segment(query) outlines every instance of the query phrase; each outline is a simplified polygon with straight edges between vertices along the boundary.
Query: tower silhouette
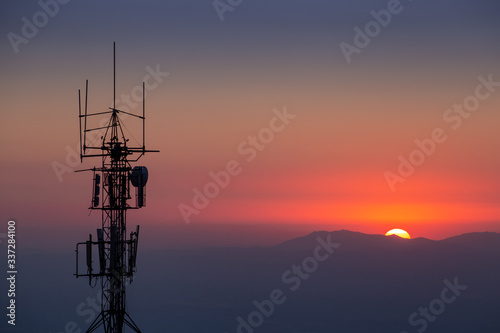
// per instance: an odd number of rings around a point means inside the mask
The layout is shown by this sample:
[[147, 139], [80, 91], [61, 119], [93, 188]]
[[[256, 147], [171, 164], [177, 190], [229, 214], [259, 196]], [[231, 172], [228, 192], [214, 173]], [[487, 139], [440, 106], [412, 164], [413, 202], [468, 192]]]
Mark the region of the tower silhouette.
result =
[[[92, 240], [92, 234], [88, 235], [90, 240], [76, 244], [76, 277], [88, 277], [90, 286], [100, 281], [101, 289], [101, 310], [86, 332], [93, 332], [102, 326], [105, 333], [122, 333], [125, 325], [137, 332], [141, 332], [126, 310], [126, 280], [132, 282], [136, 267], [139, 232], [139, 224], [127, 238], [126, 214], [129, 209], [137, 209], [146, 205], [145, 186], [148, 179], [148, 169], [143, 166], [132, 167], [131, 162], [137, 162], [146, 152], [158, 152], [158, 150], [146, 150], [145, 143], [145, 83], [142, 84], [143, 98], [143, 109], [142, 116], [116, 109], [116, 70], [115, 43], [113, 43], [113, 107], [106, 111], [89, 114], [87, 110], [88, 90], [88, 79], [86, 83], [84, 114], [82, 114], [80, 89], [78, 93], [79, 99], [80, 149], [81, 163], [84, 158], [99, 157], [103, 160], [101, 166], [79, 171], [93, 171], [93, 190], [90, 210], [101, 210], [102, 227], [97, 230], [97, 240]], [[125, 137], [123, 118], [124, 114], [142, 120], [142, 145], [129, 146], [129, 139]], [[104, 126], [89, 128], [87, 120], [93, 117], [102, 117], [110, 115]], [[80, 272], [79, 261], [80, 246], [85, 246], [86, 258], [86, 272]], [[103, 134], [95, 142], [88, 142], [86, 133], [99, 131]], [[134, 205], [127, 203], [131, 198], [131, 185], [136, 188], [136, 201]], [[94, 263], [93, 255], [96, 249], [98, 265]], [[102, 202], [100, 199], [102, 191]]]

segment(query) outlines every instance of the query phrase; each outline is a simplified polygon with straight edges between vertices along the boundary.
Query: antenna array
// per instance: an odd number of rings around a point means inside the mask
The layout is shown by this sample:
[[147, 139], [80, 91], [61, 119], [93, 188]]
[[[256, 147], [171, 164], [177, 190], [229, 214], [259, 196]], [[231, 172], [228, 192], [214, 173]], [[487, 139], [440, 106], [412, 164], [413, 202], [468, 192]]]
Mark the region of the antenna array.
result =
[[[82, 114], [80, 89], [78, 93], [79, 101], [80, 158], [101, 157], [102, 161], [101, 166], [79, 171], [93, 171], [93, 190], [91, 204], [89, 209], [101, 211], [102, 226], [97, 231], [97, 238], [95, 242], [90, 233], [88, 241], [76, 244], [76, 277], [88, 277], [89, 285], [100, 280], [102, 290], [101, 297], [101, 312], [88, 328], [87, 333], [93, 332], [102, 325], [105, 333], [122, 333], [125, 324], [135, 332], [140, 332], [138, 327], [126, 311], [126, 280], [132, 282], [136, 267], [139, 232], [139, 225], [127, 238], [126, 217], [127, 209], [137, 209], [145, 206], [145, 188], [148, 178], [147, 168], [143, 166], [136, 166], [132, 168], [130, 162], [137, 162], [146, 152], [158, 152], [158, 150], [147, 150], [145, 146], [145, 85], [143, 81], [143, 107], [142, 116], [116, 109], [116, 72], [115, 43], [113, 43], [113, 107], [106, 111], [89, 114], [87, 109], [88, 95], [88, 79], [85, 85], [85, 94], [84, 113]], [[128, 146], [128, 142], [123, 131], [121, 114], [135, 117], [142, 120], [143, 135], [142, 146]], [[109, 119], [105, 126], [88, 128], [88, 120], [92, 117], [109, 115]], [[86, 258], [86, 272], [79, 272], [79, 254], [81, 246], [85, 246]], [[87, 132], [102, 131], [100, 144], [89, 143], [87, 139]], [[136, 204], [132, 206], [128, 204], [128, 200], [132, 198], [130, 192], [130, 184], [136, 188]], [[94, 265], [93, 254], [95, 248], [97, 252], [97, 259], [98, 265]]]

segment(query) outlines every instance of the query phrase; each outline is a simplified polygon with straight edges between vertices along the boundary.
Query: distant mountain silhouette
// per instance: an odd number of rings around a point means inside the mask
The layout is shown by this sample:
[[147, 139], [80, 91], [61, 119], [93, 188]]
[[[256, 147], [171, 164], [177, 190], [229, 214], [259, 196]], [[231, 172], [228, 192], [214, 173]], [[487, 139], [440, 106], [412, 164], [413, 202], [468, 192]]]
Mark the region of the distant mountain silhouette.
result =
[[[141, 257], [140, 275], [156, 267], [156, 276], [139, 277], [143, 295], [161, 295], [160, 302], [148, 298], [147, 302], [167, 316], [167, 330], [178, 332], [314, 332], [419, 332], [500, 332], [500, 233], [472, 233], [437, 241], [422, 238], [404, 239], [395, 236], [373, 235], [345, 230], [331, 232], [319, 231], [269, 247], [251, 248], [214, 248], [168, 251], [154, 256], [162, 263], [158, 266]], [[419, 309], [433, 304], [437, 313], [443, 289], [448, 287], [444, 281], [452, 284], [468, 286], [451, 304], [445, 304], [444, 311], [437, 316], [430, 314], [432, 322], [419, 314]], [[254, 302], [265, 305], [273, 290], [280, 290], [286, 299], [283, 303], [274, 305], [273, 313], [268, 317], [261, 311], [262, 320], [254, 311], [259, 311]], [[320, 249], [316, 252], [324, 261], [314, 260], [317, 247], [322, 246], [319, 240], [341, 244], [325, 259], [328, 250]], [[294, 265], [301, 267], [302, 277], [293, 272]], [[163, 289], [149, 289], [143, 285], [152, 286], [161, 285]], [[409, 318], [414, 313], [418, 313], [410, 324]]]
[[349, 244], [349, 249], [357, 249], [357, 250], [376, 247], [379, 248], [391, 248], [394, 246], [401, 246], [403, 243], [409, 246], [417, 244], [428, 244], [436, 242], [434, 241], [423, 238], [419, 238], [408, 240], [395, 235], [388, 236], [377, 234], [368, 234], [346, 230], [341, 230], [332, 232], [322, 231], [317, 231], [305, 236], [286, 241], [276, 246], [277, 247], [288, 247], [296, 249], [306, 247], [310, 247], [312, 242], [316, 242], [317, 237], [326, 237], [331, 234], [331, 238], [337, 242], [343, 244]]

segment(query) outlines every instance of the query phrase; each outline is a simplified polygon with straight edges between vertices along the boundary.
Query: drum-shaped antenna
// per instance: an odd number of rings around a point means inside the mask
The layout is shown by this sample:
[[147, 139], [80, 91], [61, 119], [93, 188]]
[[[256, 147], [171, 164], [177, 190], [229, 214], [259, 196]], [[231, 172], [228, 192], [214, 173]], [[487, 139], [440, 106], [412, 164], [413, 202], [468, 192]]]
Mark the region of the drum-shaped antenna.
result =
[[131, 178], [132, 185], [135, 187], [143, 187], [146, 185], [148, 178], [148, 171], [146, 167], [144, 166], [135, 166], [132, 171]]

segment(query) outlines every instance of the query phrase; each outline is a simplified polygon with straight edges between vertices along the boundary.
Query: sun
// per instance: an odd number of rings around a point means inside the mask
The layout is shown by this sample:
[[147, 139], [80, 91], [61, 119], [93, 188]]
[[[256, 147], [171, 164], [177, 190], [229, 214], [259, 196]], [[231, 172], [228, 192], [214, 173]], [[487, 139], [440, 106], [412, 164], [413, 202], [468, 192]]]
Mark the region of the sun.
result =
[[409, 233], [404, 230], [400, 229], [393, 229], [389, 231], [384, 235], [388, 236], [392, 235], [396, 235], [402, 238], [411, 239]]

